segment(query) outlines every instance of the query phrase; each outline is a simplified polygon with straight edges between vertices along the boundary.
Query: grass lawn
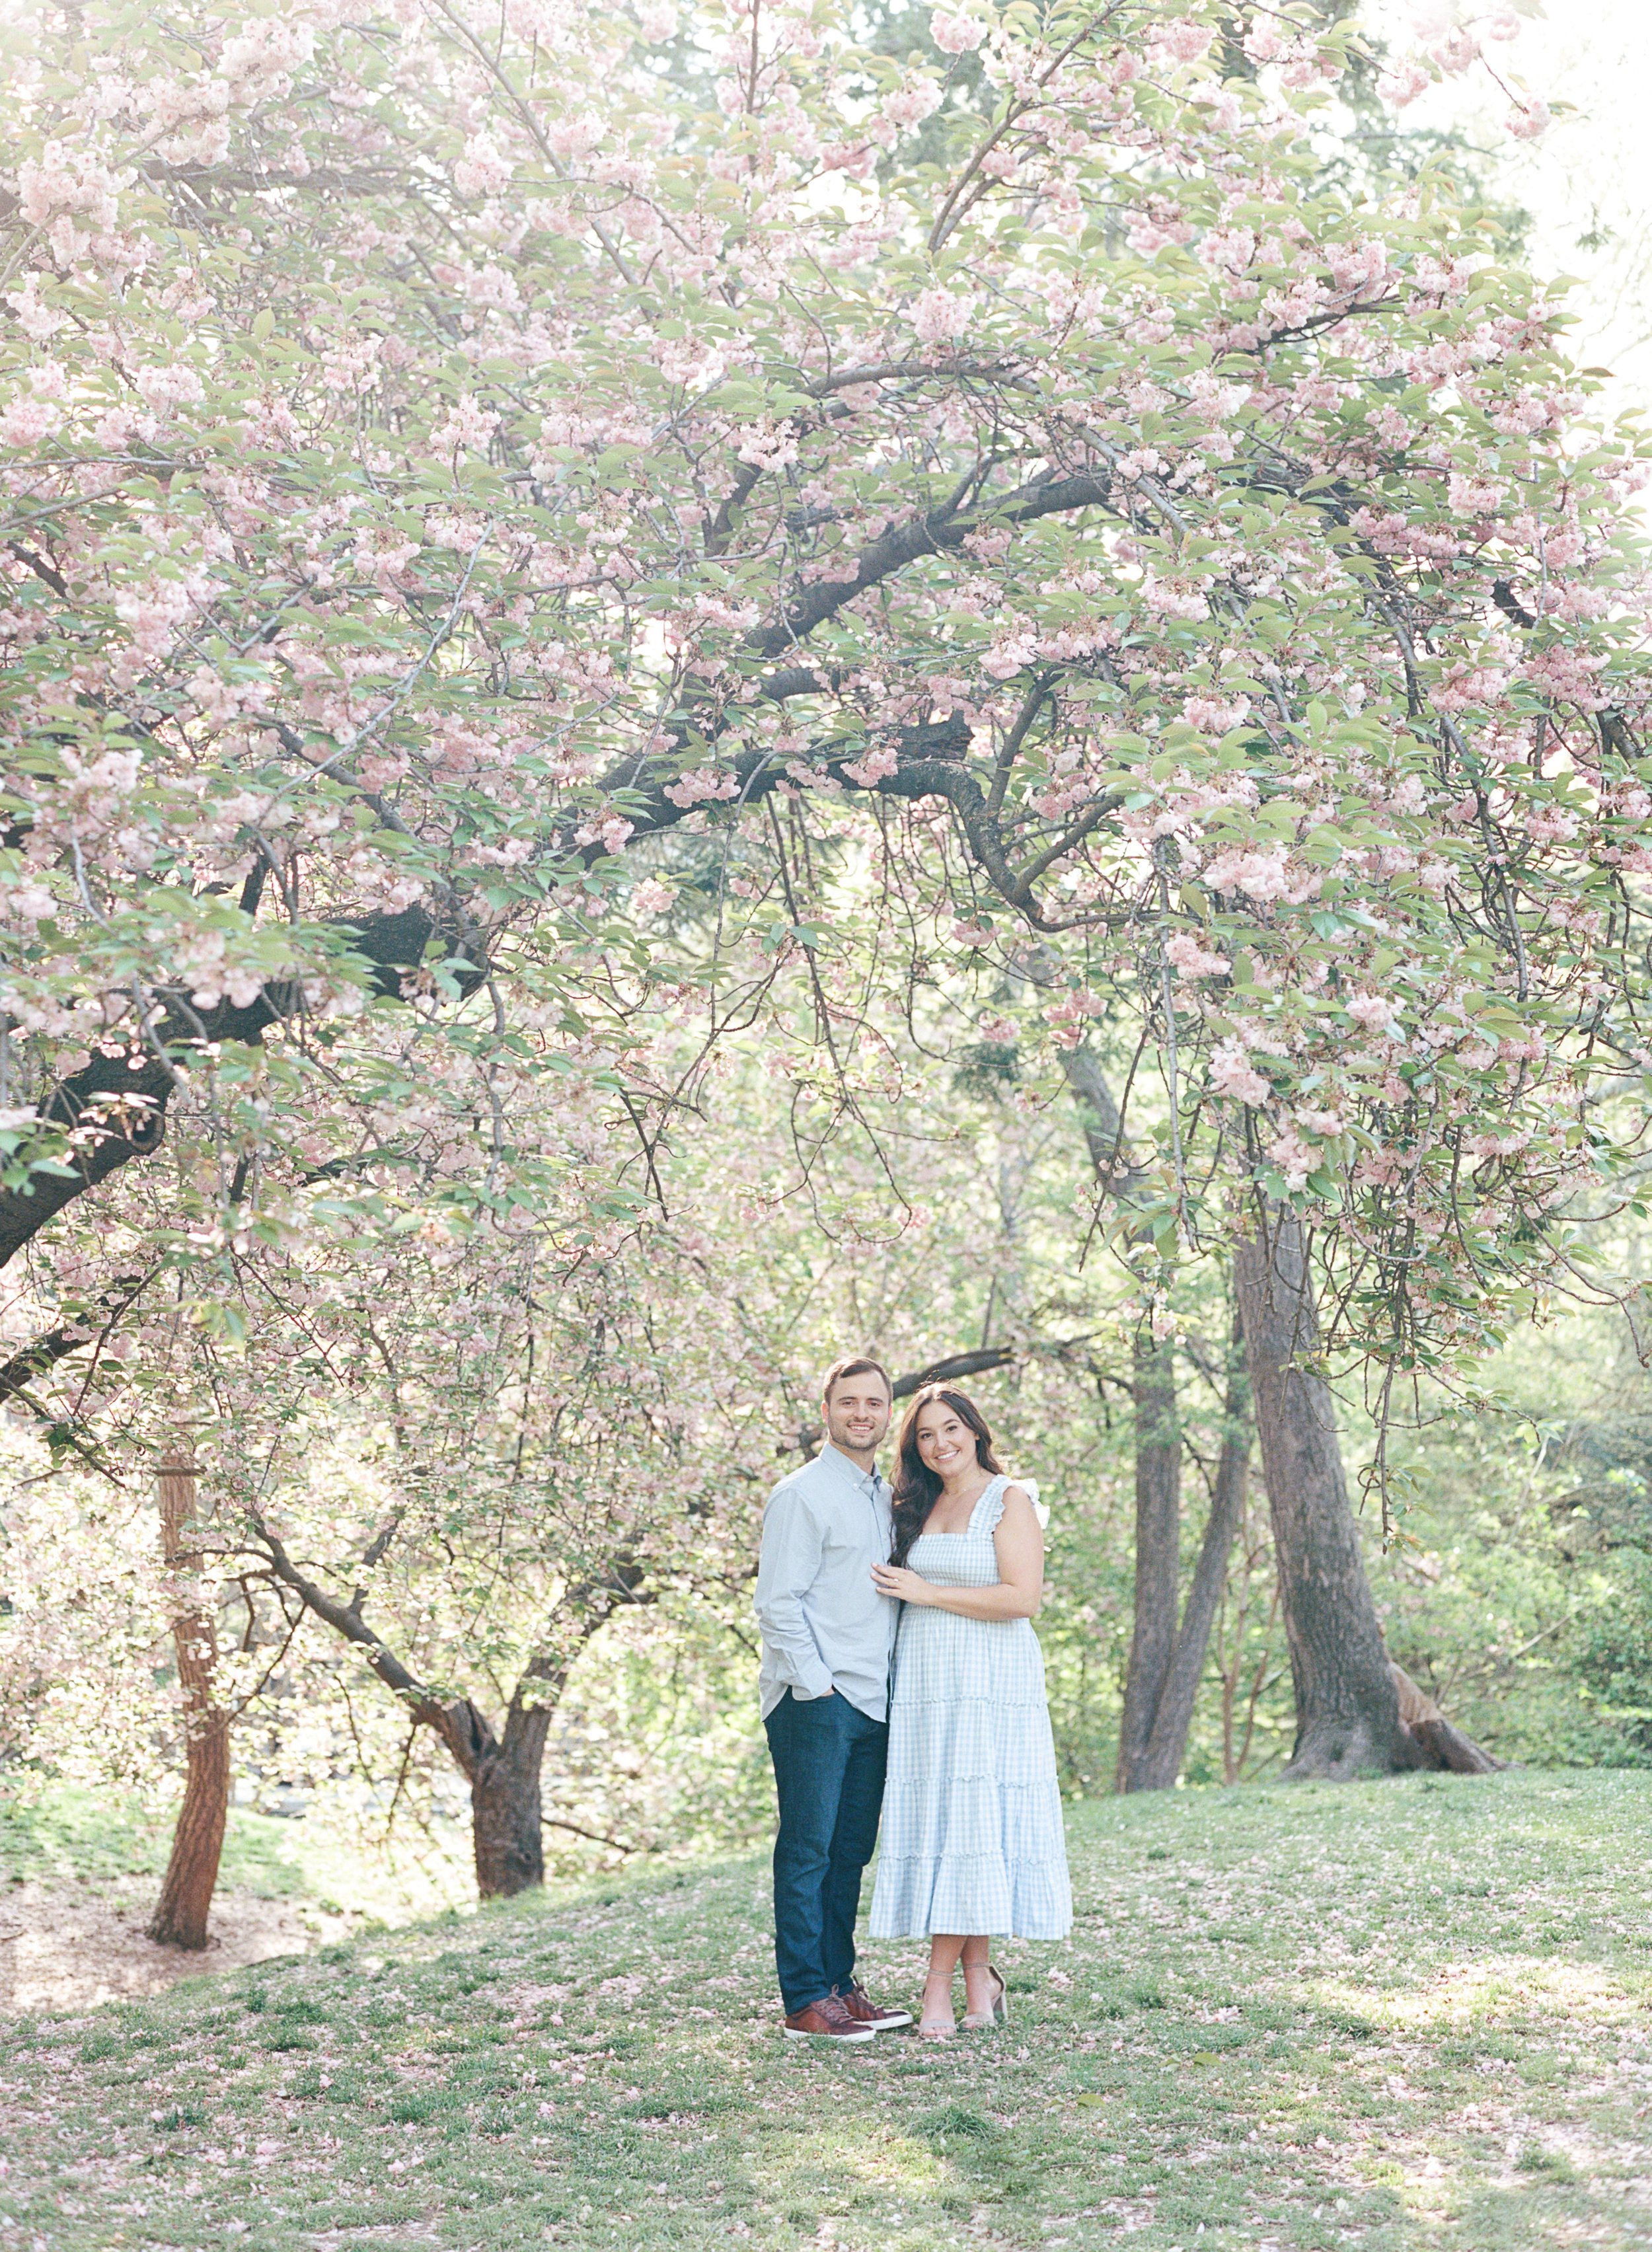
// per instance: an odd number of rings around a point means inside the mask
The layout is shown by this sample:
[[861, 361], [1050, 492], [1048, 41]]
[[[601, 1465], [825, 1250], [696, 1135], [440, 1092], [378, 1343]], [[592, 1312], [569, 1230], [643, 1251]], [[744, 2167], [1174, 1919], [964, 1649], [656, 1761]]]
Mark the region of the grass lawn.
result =
[[[38, 1880], [61, 1893], [79, 1888], [94, 1894], [122, 1887], [133, 1878], [158, 1879], [168, 1864], [177, 1805], [154, 1805], [135, 1792], [56, 1785], [34, 1798], [0, 1795], [0, 1888]], [[311, 1902], [325, 1910], [389, 1917], [437, 1909], [455, 1897], [454, 1891], [411, 1865], [392, 1872], [381, 1859], [352, 1850], [322, 1822], [287, 1820], [238, 1807], [230, 1811], [219, 1878], [220, 1889], [254, 1897]], [[143, 1892], [145, 1908], [152, 1904], [153, 1885]]]
[[[1074, 1809], [1070, 1825], [1079, 1921], [1068, 1948], [1002, 1947], [1013, 2009], [1007, 2030], [932, 2049], [899, 2034], [837, 2054], [781, 2040], [770, 1987], [766, 1877], [757, 1859], [661, 1875], [435, 1922], [178, 1988], [158, 2001], [8, 2029], [0, 2040], [0, 2246], [37, 2252], [128, 2247], [400, 2248], [822, 2246], [870, 2252], [979, 2244], [1217, 2252], [1222, 2247], [1451, 2248], [1453, 2252], [1652, 2245], [1652, 1923], [1649, 1920], [1652, 1774], [1524, 1772], [1482, 1779], [1417, 1777], [1360, 1786], [1187, 1791]], [[875, 1950], [873, 1991], [916, 1998], [917, 1946]]]

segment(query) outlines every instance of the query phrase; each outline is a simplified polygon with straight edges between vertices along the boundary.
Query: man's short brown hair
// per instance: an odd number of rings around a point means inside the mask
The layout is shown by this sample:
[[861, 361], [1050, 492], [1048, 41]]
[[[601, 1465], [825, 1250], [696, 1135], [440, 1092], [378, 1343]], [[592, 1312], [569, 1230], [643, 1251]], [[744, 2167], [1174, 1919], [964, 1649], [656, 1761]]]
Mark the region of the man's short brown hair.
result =
[[865, 1373], [876, 1373], [882, 1378], [893, 1402], [893, 1385], [888, 1371], [879, 1360], [872, 1357], [861, 1355], [845, 1357], [834, 1363], [826, 1373], [823, 1385], [822, 1400], [823, 1404], [829, 1401], [836, 1383], [843, 1378]]

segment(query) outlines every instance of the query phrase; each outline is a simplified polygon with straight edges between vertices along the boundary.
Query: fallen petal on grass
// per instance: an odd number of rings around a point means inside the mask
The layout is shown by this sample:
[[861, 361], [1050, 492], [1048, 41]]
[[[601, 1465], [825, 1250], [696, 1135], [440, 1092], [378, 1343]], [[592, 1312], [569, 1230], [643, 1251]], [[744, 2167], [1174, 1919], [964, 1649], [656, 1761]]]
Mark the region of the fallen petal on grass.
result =
[[[1325, 1790], [1192, 1790], [1078, 1806], [1069, 1818], [1079, 1924], [1069, 1947], [997, 1947], [1017, 2003], [1008, 2033], [934, 2051], [899, 2033], [842, 2055], [782, 2042], [772, 1987], [767, 1883], [760, 1858], [512, 1904], [191, 1983], [148, 2001], [16, 2023], [0, 2039], [0, 2242], [64, 2252], [243, 2243], [259, 2252], [331, 2252], [350, 2246], [508, 2252], [552, 2244], [687, 2252], [737, 2242], [769, 2252], [936, 2252], [976, 2245], [1244, 2252], [1541, 2252], [1583, 2244], [1615, 2252], [1652, 2242], [1652, 1943], [1644, 1902], [1652, 1775], [1518, 1772], [1487, 1778], [1406, 1778]], [[875, 1992], [909, 1998], [921, 1950], [878, 1946], [865, 1966]]]

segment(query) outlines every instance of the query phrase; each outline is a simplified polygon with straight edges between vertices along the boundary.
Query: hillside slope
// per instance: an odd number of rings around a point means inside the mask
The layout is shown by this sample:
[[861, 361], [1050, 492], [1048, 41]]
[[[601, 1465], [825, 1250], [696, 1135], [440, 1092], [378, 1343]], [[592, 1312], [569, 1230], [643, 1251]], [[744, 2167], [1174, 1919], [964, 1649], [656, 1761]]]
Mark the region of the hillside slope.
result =
[[[1077, 1808], [1071, 1821], [1079, 1925], [1068, 1949], [1002, 1948], [1014, 2012], [1006, 2031], [932, 2049], [900, 2035], [842, 2054], [782, 2041], [770, 1991], [766, 1873], [755, 1861], [639, 1880], [565, 1901], [513, 1904], [184, 1986], [155, 2001], [10, 2028], [0, 2045], [0, 2244], [40, 2252], [107, 2252], [107, 2247], [416, 2248], [823, 2246], [904, 2252], [973, 2243], [1085, 2248], [1129, 2242], [1134, 2252], [1354, 2245], [1475, 2252], [1652, 2242], [1652, 1935], [1646, 1909], [1652, 1776], [1512, 1773], [1478, 1781], [1426, 1776], [1336, 1789], [1192, 1791]], [[913, 1998], [919, 1948], [878, 1950], [874, 1991]]]

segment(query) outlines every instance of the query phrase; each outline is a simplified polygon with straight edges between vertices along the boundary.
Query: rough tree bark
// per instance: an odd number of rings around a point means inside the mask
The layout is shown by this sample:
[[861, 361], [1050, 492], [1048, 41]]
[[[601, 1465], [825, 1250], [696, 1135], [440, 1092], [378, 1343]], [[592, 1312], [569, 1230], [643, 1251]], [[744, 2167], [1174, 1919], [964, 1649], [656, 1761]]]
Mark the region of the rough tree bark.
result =
[[191, 1454], [179, 1449], [159, 1466], [158, 1485], [163, 1552], [174, 1589], [173, 1631], [185, 1733], [187, 1778], [169, 1863], [149, 1935], [158, 1943], [191, 1950], [205, 1949], [226, 1828], [230, 1786], [229, 1721], [213, 1700], [217, 1647], [214, 1618], [190, 1582], [203, 1561], [194, 1529], [197, 1505], [197, 1471]]
[[1135, 1334], [1133, 1359], [1135, 1454], [1135, 1530], [1133, 1629], [1121, 1727], [1115, 1788], [1123, 1793], [1142, 1788], [1148, 1749], [1175, 1650], [1179, 1570], [1181, 1449], [1173, 1345], [1156, 1342], [1144, 1324]]
[[509, 1720], [505, 1735], [472, 1779], [473, 1845], [478, 1890], [482, 1899], [509, 1897], [543, 1885], [545, 1877], [540, 1783], [540, 1769], [551, 1714], [547, 1707], [535, 1707], [526, 1717], [526, 1726], [514, 1731]]
[[473, 1852], [479, 1893], [482, 1898], [509, 1897], [544, 1884], [541, 1765], [549, 1728], [575, 1657], [617, 1608], [642, 1600], [642, 1567], [630, 1558], [617, 1558], [607, 1577], [570, 1587], [561, 1602], [566, 1631], [535, 1651], [516, 1687], [501, 1732], [469, 1698], [447, 1699], [419, 1679], [364, 1620], [364, 1588], [357, 1588], [348, 1603], [331, 1595], [292, 1560], [280, 1538], [257, 1518], [253, 1520], [271, 1576], [294, 1591], [311, 1613], [363, 1651], [371, 1669], [400, 1701], [412, 1720], [437, 1734], [471, 1786]]
[[1234, 1248], [1235, 1279], [1280, 1573], [1281, 1603], [1295, 1695], [1297, 1734], [1285, 1776], [1345, 1779], [1364, 1772], [1392, 1772], [1434, 1763], [1404, 1724], [1346, 1489], [1330, 1388], [1312, 1366], [1320, 1344], [1316, 1310], [1301, 1223], [1290, 1207], [1268, 1205], [1252, 1236]]
[[[1139, 1339], [1134, 1372], [1137, 1429], [1135, 1584], [1132, 1646], [1128, 1668], [1116, 1783], [1120, 1791], [1171, 1787], [1179, 1774], [1211, 1629], [1237, 1526], [1242, 1516], [1251, 1440], [1248, 1398], [1231, 1367], [1224, 1442], [1211, 1507], [1180, 1630], [1177, 1623], [1179, 1531], [1179, 1440], [1173, 1437], [1176, 1418], [1173, 1359], [1168, 1348], [1150, 1358]], [[1126, 1208], [1139, 1197], [1142, 1177], [1125, 1151], [1120, 1113], [1094, 1055], [1083, 1047], [1063, 1053], [1063, 1067], [1100, 1185]], [[1169, 1397], [1155, 1407], [1147, 1396], [1156, 1385]]]
[[503, 1732], [480, 1756], [471, 1780], [474, 1856], [479, 1891], [483, 1898], [507, 1897], [545, 1883], [540, 1776], [545, 1748], [566, 1666], [547, 1689], [552, 1701], [527, 1704], [519, 1687], [507, 1713]]
[[1491, 1755], [1447, 1720], [1440, 1706], [1397, 1665], [1391, 1663], [1391, 1670], [1395, 1682], [1402, 1722], [1429, 1757], [1429, 1762], [1454, 1773], [1478, 1775], [1498, 1771], [1508, 1764]]
[[1244, 1515], [1253, 1433], [1247, 1383], [1239, 1363], [1237, 1324], [1224, 1408], [1223, 1438], [1213, 1485], [1211, 1508], [1172, 1656], [1161, 1688], [1148, 1742], [1128, 1789], [1149, 1790], [1173, 1788], [1180, 1773], [1213, 1624], [1222, 1596], [1233, 1543]]

